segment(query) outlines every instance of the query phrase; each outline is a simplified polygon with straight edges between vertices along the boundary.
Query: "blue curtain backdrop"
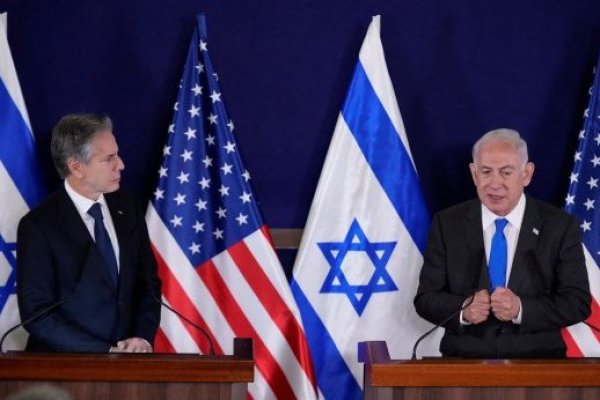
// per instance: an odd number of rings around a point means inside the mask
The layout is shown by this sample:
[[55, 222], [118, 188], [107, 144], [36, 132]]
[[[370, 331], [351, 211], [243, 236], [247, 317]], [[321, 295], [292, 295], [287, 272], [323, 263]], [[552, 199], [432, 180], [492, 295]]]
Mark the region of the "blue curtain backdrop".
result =
[[382, 39], [391, 76], [429, 209], [433, 212], [476, 195], [468, 171], [471, 145], [483, 132], [496, 127], [517, 128], [529, 142], [531, 158], [538, 166], [529, 193], [562, 207], [594, 64], [600, 50], [600, 0], [516, 0], [494, 1], [440, 0], [299, 1], [83, 0], [0, 0], [0, 12], [8, 11], [8, 35], [49, 189], [59, 183], [48, 153], [50, 130], [61, 115], [73, 112], [107, 113], [113, 117], [122, 156], [126, 164], [124, 184], [148, 199], [154, 184], [190, 37], [198, 12], [207, 13], [209, 46], [239, 142], [267, 223], [273, 227], [298, 228], [303, 226], [362, 39], [373, 14], [382, 14]]

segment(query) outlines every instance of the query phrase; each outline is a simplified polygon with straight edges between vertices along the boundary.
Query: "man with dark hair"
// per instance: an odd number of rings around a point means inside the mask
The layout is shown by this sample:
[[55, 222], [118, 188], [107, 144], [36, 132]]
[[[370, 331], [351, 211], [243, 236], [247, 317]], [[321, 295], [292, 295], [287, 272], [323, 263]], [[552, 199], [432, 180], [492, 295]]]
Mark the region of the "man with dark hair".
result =
[[535, 165], [528, 161], [527, 145], [517, 132], [509, 129], [497, 129], [482, 136], [473, 148], [473, 161], [470, 165], [471, 174], [477, 189], [478, 198], [452, 207], [437, 214], [433, 220], [418, 289], [414, 302], [419, 315], [437, 325], [452, 315], [457, 316], [444, 325], [446, 332], [439, 346], [443, 356], [490, 358], [545, 357], [565, 357], [566, 349], [560, 329], [586, 319], [590, 315], [591, 299], [580, 234], [577, 221], [559, 209], [524, 194], [524, 189], [531, 181]]
[[21, 319], [25, 321], [41, 311], [52, 308], [24, 326], [30, 334], [26, 350], [34, 351], [111, 352], [150, 352], [160, 317], [160, 306], [154, 299], [160, 296], [160, 284], [144, 218], [144, 208], [131, 194], [120, 189], [121, 172], [124, 168], [109, 118], [90, 115], [68, 115], [61, 119], [52, 131], [51, 150], [54, 163], [59, 174], [64, 180], [63, 184], [40, 205], [23, 217], [18, 227], [17, 248], [17, 292]]

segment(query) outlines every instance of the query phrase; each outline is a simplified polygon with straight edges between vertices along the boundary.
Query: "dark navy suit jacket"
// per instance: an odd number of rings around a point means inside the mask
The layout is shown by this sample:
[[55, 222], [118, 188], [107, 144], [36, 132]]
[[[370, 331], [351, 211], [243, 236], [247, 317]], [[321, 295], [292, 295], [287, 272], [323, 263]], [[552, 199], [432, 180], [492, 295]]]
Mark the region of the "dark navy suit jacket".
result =
[[[446, 356], [497, 358], [542, 357], [564, 357], [567, 350], [559, 329], [586, 319], [590, 315], [591, 298], [578, 224], [574, 218], [555, 207], [527, 196], [526, 207], [515, 253], [508, 287], [520, 297], [522, 306], [522, 321], [521, 325], [498, 321], [491, 312], [488, 320], [480, 324], [461, 326], [458, 315], [445, 325], [446, 331], [440, 346], [441, 353]], [[481, 203], [476, 199], [447, 209], [437, 214], [433, 220], [415, 302], [416, 309], [419, 315], [436, 325], [460, 309], [465, 299], [477, 289], [489, 287], [489, 278], [485, 254], [481, 221]]]
[[143, 209], [131, 194], [122, 190], [105, 195], [117, 235], [120, 249], [120, 265], [118, 288], [111, 284], [107, 269], [95, 244], [75, 206], [62, 185], [47, 200], [23, 217], [18, 227], [17, 250], [17, 290], [20, 313], [23, 321], [50, 305], [63, 300], [58, 307], [28, 324], [26, 328], [30, 335], [27, 350], [38, 351], [105, 352], [120, 339], [131, 337], [140, 337], [152, 344], [160, 319], [160, 305], [152, 299], [160, 297], [160, 283], [155, 260], [151, 251]]

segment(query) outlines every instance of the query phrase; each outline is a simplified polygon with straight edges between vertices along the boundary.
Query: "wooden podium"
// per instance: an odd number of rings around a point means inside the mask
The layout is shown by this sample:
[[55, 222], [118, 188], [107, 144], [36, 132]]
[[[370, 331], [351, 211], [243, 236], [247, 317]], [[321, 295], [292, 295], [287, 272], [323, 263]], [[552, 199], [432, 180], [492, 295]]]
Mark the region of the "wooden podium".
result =
[[30, 353], [20, 352], [0, 355], [0, 398], [4, 398], [10, 393], [36, 383], [50, 383], [63, 388], [75, 399], [114, 399], [143, 400], [184, 399], [213, 400], [246, 399], [248, 383], [254, 380], [254, 368], [252, 344], [251, 339], [235, 339], [233, 356], [207, 356], [187, 354], [118, 354]]
[[531, 399], [554, 400], [600, 399], [600, 359], [498, 360], [450, 359], [441, 358], [416, 360], [390, 360], [386, 342], [360, 342], [359, 347], [359, 361], [364, 362], [364, 398], [370, 400], [432, 399], [439, 400], [451, 399], [456, 400], [484, 399], [521, 400]]

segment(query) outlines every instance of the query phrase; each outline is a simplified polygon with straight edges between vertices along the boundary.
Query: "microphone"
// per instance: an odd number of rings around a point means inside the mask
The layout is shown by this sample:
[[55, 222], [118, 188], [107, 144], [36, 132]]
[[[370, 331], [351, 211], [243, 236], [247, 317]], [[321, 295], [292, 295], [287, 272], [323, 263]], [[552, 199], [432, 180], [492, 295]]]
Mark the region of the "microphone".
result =
[[481, 289], [476, 289], [470, 296], [465, 304], [460, 308], [444, 319], [439, 323], [419, 337], [415, 343], [413, 347], [412, 353], [411, 360], [417, 360], [417, 354], [416, 356], [418, 346], [422, 340], [423, 340], [433, 332], [439, 328], [447, 323], [458, 315], [469, 306], [471, 305], [474, 300], [474, 294]]
[[59, 306], [72, 296], [67, 296], [54, 303], [40, 310], [30, 317], [23, 321], [15, 325], [6, 331], [3, 335], [0, 340], [0, 350], [4, 355], [6, 352], [3, 348], [3, 344], [5, 340], [9, 335], [11, 333], [20, 327], [24, 326], [33, 321], [48, 313]]
[[209, 334], [202, 328], [196, 324], [179, 312], [158, 298], [153, 295], [153, 300], [158, 303], [162, 306], [166, 308], [198, 331], [206, 338], [209, 345], [209, 356], [215, 356], [213, 342]]

